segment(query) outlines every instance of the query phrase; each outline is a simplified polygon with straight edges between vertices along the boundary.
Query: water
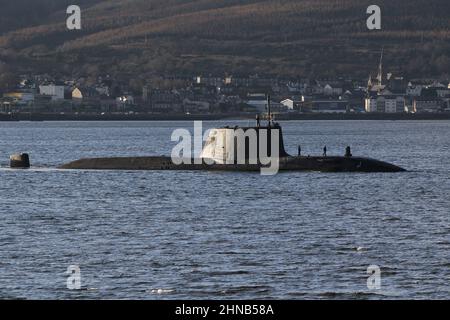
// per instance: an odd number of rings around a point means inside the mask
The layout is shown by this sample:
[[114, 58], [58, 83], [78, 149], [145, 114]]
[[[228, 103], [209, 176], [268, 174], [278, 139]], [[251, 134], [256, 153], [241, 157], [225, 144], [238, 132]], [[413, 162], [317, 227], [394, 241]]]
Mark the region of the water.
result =
[[[286, 149], [295, 155], [299, 142], [305, 154], [319, 154], [326, 143], [330, 154], [343, 154], [347, 145], [351, 145], [353, 154], [369, 156], [395, 163], [408, 169], [408, 173], [338, 174], [308, 172], [284, 173], [269, 177], [255, 173], [179, 172], [64, 171], [55, 169], [57, 165], [83, 157], [169, 154], [174, 143], [169, 140], [172, 130], [179, 127], [192, 128], [192, 122], [36, 122], [0, 123], [0, 298], [55, 299], [229, 299], [353, 299], [450, 298], [450, 197], [450, 121], [393, 122], [387, 121], [294, 121], [283, 123]], [[29, 170], [8, 170], [8, 156], [15, 152], [29, 152], [34, 169]], [[77, 292], [66, 289], [67, 269], [70, 265], [80, 265], [82, 290]], [[377, 264], [381, 269], [381, 290], [369, 290], [367, 286], [367, 267]], [[225, 122], [207, 122], [204, 127], [222, 126]]]

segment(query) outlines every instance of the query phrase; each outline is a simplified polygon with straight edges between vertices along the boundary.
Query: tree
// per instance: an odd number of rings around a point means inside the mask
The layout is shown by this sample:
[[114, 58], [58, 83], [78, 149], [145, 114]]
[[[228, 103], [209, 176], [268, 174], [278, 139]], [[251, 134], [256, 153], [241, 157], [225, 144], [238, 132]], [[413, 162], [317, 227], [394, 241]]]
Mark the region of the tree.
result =
[[20, 80], [18, 76], [10, 67], [5, 64], [0, 64], [0, 92], [5, 92], [14, 89], [18, 84]]

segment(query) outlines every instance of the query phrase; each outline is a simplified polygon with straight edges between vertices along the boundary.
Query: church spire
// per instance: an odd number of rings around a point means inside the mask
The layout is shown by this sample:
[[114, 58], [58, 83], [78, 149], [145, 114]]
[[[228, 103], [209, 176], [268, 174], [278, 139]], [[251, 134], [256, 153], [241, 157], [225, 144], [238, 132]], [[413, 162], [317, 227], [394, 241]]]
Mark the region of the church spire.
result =
[[378, 83], [380, 86], [382, 85], [383, 73], [382, 74], [383, 70], [383, 58], [384, 48], [383, 46], [381, 53], [379, 68], [378, 75], [377, 77]]
[[370, 74], [369, 77], [367, 85], [368, 89], [369, 89], [373, 86], [372, 81], [372, 74]]

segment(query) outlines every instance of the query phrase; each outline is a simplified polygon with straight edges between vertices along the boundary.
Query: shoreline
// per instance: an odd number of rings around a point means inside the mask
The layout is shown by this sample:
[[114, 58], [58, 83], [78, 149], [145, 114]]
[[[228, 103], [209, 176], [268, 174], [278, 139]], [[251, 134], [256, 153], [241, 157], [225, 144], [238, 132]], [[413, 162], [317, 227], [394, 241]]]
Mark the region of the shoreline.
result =
[[[201, 120], [206, 121], [233, 120], [255, 120], [255, 113], [215, 114], [194, 115], [178, 114], [105, 114], [53, 114], [39, 113], [31, 114], [21, 113], [19, 114], [0, 114], [0, 121], [5, 122], [30, 121], [188, 121]], [[292, 113], [290, 114], [276, 114], [274, 119], [283, 121], [296, 120], [373, 120], [401, 121], [422, 120], [450, 120], [450, 113], [430, 114], [384, 114], [378, 113], [362, 114], [353, 113], [345, 114], [302, 114]]]

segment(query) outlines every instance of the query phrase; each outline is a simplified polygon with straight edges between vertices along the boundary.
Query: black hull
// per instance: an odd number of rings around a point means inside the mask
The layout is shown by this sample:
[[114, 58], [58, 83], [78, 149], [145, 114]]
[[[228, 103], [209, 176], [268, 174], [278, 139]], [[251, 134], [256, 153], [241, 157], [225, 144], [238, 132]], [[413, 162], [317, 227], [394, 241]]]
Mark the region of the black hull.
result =
[[10, 167], [13, 168], [23, 169], [30, 168], [30, 159], [28, 154], [15, 154], [10, 157]]
[[[185, 164], [175, 165], [170, 157], [122, 157], [120, 158], [103, 158], [81, 159], [61, 166], [60, 169], [91, 170], [184, 170], [227, 171], [261, 171], [261, 165], [237, 165], [219, 164], [209, 165], [204, 163], [195, 165], [194, 160], [190, 159], [191, 164]], [[401, 172], [407, 170], [392, 164], [368, 158], [354, 157], [297, 157], [288, 156], [280, 158], [279, 171], [309, 171], [332, 172]]]

